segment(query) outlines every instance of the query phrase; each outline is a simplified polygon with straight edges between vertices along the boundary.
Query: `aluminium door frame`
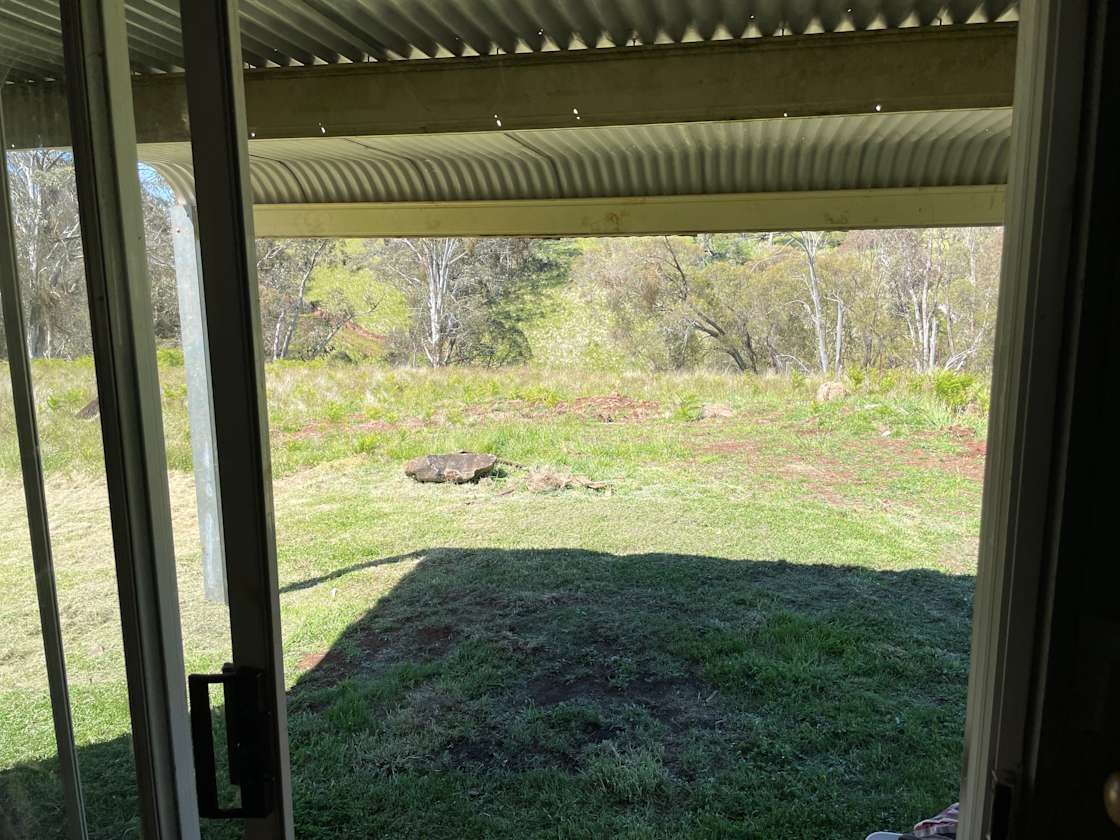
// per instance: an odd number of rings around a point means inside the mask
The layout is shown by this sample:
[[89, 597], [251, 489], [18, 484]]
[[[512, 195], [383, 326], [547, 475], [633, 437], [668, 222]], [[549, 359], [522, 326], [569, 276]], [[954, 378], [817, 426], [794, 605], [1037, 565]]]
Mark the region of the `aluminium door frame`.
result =
[[[1061, 514], [1052, 489], [1060, 469], [1061, 370], [1056, 357], [1066, 334], [1065, 300], [1078, 172], [1088, 0], [1030, 0], [1022, 4], [1016, 88], [1016, 124], [992, 408], [991, 457], [987, 464], [969, 695], [963, 837], [979, 838], [992, 827], [993, 804], [1002, 785], [1013, 784], [1026, 747], [1025, 726], [1037, 641], [1046, 628], [1036, 614], [1051, 525]], [[155, 531], [167, 490], [150, 461], [128, 462], [121, 454], [154, 455], [162, 467], [162, 441], [154, 442], [152, 373], [142, 362], [147, 337], [119, 317], [122, 311], [138, 318], [136, 290], [137, 218], [119, 211], [134, 199], [127, 187], [129, 155], [136, 165], [122, 0], [64, 0], [68, 78], [85, 234], [93, 245], [86, 257], [102, 275], [91, 280], [91, 307], [101, 359], [98, 370], [109, 469], [117, 555], [123, 613], [130, 612], [125, 638], [131, 694], [141, 700], [133, 719], [138, 755], [138, 777], [147, 820], [166, 830], [150, 836], [197, 836], [185, 809], [190, 754], [182, 748], [186, 708], [169, 680], [176, 654], [178, 625], [166, 608], [175, 592]], [[269, 828], [248, 826], [250, 836], [291, 836], [290, 778], [288, 768], [262, 358], [251, 245], [253, 231], [248, 190], [246, 138], [235, 5], [228, 0], [184, 0], [184, 36], [196, 86], [191, 109], [195, 131], [217, 147], [194, 152], [200, 188], [200, 218], [212, 359], [231, 351], [216, 368], [215, 408], [220, 458], [236, 468], [223, 469], [223, 506], [228, 522], [248, 523], [247, 534], [227, 542], [232, 603], [237, 582], [243, 658], [269, 670], [269, 690], [280, 712], [273, 722], [279, 810]], [[81, 173], [99, 160], [110, 165], [108, 182]], [[156, 641], [156, 655], [136, 650], [148, 639]], [[105, 270], [129, 268], [123, 283]], [[129, 550], [144, 536], [147, 556]], [[140, 589], [152, 596], [155, 603], [142, 604]], [[114, 338], [132, 342], [114, 352]], [[168, 764], [153, 763], [156, 752], [167, 757]]]
[[259, 751], [264, 783], [270, 790], [271, 811], [267, 816], [244, 819], [246, 839], [272, 840], [294, 836], [270, 453], [255, 246], [237, 0], [182, 0], [180, 4], [195, 187], [195, 201], [212, 393], [214, 439], [217, 457], [233, 659], [234, 667], [253, 670], [261, 680], [260, 706], [264, 714]]
[[199, 837], [190, 733], [188, 722], [171, 513], [143, 225], [124, 0], [60, 0], [67, 95], [104, 451], [142, 833], [153, 840], [194, 840]]

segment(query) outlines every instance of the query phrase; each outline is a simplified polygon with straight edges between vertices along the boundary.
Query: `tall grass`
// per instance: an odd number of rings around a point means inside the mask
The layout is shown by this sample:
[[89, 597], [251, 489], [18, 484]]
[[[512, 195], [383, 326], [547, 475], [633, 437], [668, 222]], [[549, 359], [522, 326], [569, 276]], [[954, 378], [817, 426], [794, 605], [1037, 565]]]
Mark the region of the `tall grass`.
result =
[[[528, 367], [487, 369], [457, 367], [438, 370], [343, 364], [327, 361], [277, 362], [267, 365], [267, 386], [274, 466], [279, 473], [359, 453], [402, 459], [435, 448], [497, 449], [507, 453], [533, 454], [579, 439], [579, 422], [565, 423], [564, 410], [580, 399], [613, 395], [657, 405], [656, 417], [667, 423], [686, 423], [700, 418], [704, 404], [718, 403], [738, 412], [776, 412], [793, 419], [814, 418], [829, 429], [859, 433], [886, 428], [897, 434], [959, 425], [982, 435], [986, 432], [988, 386], [970, 377], [946, 373], [925, 376], [899, 371], [848, 371], [846, 398], [821, 404], [814, 399], [821, 380], [805, 376], [739, 375], [704, 371], [680, 373], [614, 372]], [[100, 423], [77, 415], [97, 395], [92, 360], [85, 358], [72, 361], [38, 360], [33, 363], [37, 413], [46, 471], [99, 471], [103, 469]], [[191, 464], [184, 370], [179, 356], [166, 352], [159, 358], [163, 418], [168, 465], [171, 470], [190, 470]], [[18, 474], [19, 462], [7, 365], [0, 362], [0, 473]], [[533, 417], [549, 415], [547, 428]]]

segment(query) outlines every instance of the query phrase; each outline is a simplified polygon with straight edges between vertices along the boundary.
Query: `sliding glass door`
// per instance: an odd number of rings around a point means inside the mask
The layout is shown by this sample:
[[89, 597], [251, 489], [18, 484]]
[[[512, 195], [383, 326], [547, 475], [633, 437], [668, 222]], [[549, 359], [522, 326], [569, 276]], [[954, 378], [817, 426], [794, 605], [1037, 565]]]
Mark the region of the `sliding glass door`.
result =
[[[39, 688], [58, 754], [33, 766], [36, 750], [12, 753], [13, 768], [0, 768], [0, 834], [79, 838], [135, 833], [154, 838], [214, 836], [283, 837], [292, 833], [276, 568], [251, 209], [246, 199], [247, 161], [235, 2], [185, 2], [181, 21], [179, 8], [110, 0], [43, 0], [0, 15], [0, 67], [5, 138], [3, 174], [28, 175], [27, 190], [40, 204], [33, 219], [2, 202], [0, 269], [13, 422], [32, 540], [12, 550], [12, 564], [23, 563], [42, 626], [33, 640], [45, 656]], [[134, 113], [132, 90], [137, 70], [167, 73], [176, 80], [185, 108], [175, 113], [177, 144], [191, 148], [194, 165], [165, 178], [138, 163], [138, 137], [169, 114]], [[73, 543], [73, 534], [58, 526], [68, 518], [86, 539], [103, 542], [101, 573], [64, 567], [60, 585], [53, 557]], [[101, 439], [96, 458], [43, 452], [43, 435], [63, 426], [66, 444]], [[119, 701], [74, 679], [88, 671], [91, 657], [121, 686]], [[90, 313], [86, 343], [68, 343], [64, 303]], [[47, 493], [63, 476], [90, 485], [48, 508]], [[68, 300], [29, 288], [70, 280], [76, 286]], [[0, 714], [1, 739], [14, 747], [24, 735]], [[51, 171], [25, 172], [24, 159], [49, 159]], [[103, 520], [94, 521], [98, 496], [108, 499]], [[106, 609], [119, 623], [90, 618]], [[53, 276], [34, 261], [53, 260]], [[21, 219], [32, 237], [17, 235]]]

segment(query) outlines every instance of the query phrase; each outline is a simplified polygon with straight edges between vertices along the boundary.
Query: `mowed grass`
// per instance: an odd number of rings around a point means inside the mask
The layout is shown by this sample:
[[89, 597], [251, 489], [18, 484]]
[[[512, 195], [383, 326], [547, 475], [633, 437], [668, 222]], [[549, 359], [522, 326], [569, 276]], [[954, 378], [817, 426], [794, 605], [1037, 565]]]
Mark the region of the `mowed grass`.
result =
[[[920, 381], [866, 383], [843, 400], [817, 405], [813, 382], [731, 376], [561, 373], [524, 370], [430, 372], [351, 366], [279, 364], [269, 367], [270, 417], [297, 836], [304, 837], [856, 837], [880, 827], [903, 828], [957, 798], [985, 425], [981, 414], [949, 412]], [[92, 835], [138, 837], [120, 638], [98, 424], [74, 416], [93, 395], [93, 369], [79, 363], [37, 363], [35, 371], [70, 681]], [[0, 837], [61, 837], [61, 808], [9, 398], [0, 398], [0, 582]], [[225, 609], [202, 599], [182, 368], [161, 369], [185, 656], [190, 671], [212, 671], [230, 656]], [[460, 449], [491, 451], [505, 459], [500, 474], [472, 486], [419, 485], [402, 476], [403, 460], [417, 454]], [[529, 467], [608, 483], [607, 489], [540, 492]], [[237, 836], [236, 825], [212, 824], [207, 836]]]

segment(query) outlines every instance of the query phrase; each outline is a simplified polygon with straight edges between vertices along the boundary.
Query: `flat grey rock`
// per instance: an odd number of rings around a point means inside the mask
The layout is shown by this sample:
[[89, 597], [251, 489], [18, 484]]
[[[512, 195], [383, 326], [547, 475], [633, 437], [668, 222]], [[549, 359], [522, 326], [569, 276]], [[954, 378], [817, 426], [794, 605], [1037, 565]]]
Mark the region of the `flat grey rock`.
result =
[[417, 481], [425, 483], [452, 483], [459, 484], [475, 481], [488, 475], [493, 471], [497, 461], [497, 457], [491, 454], [460, 452], [448, 454], [420, 456], [409, 461], [405, 466], [405, 474]]

